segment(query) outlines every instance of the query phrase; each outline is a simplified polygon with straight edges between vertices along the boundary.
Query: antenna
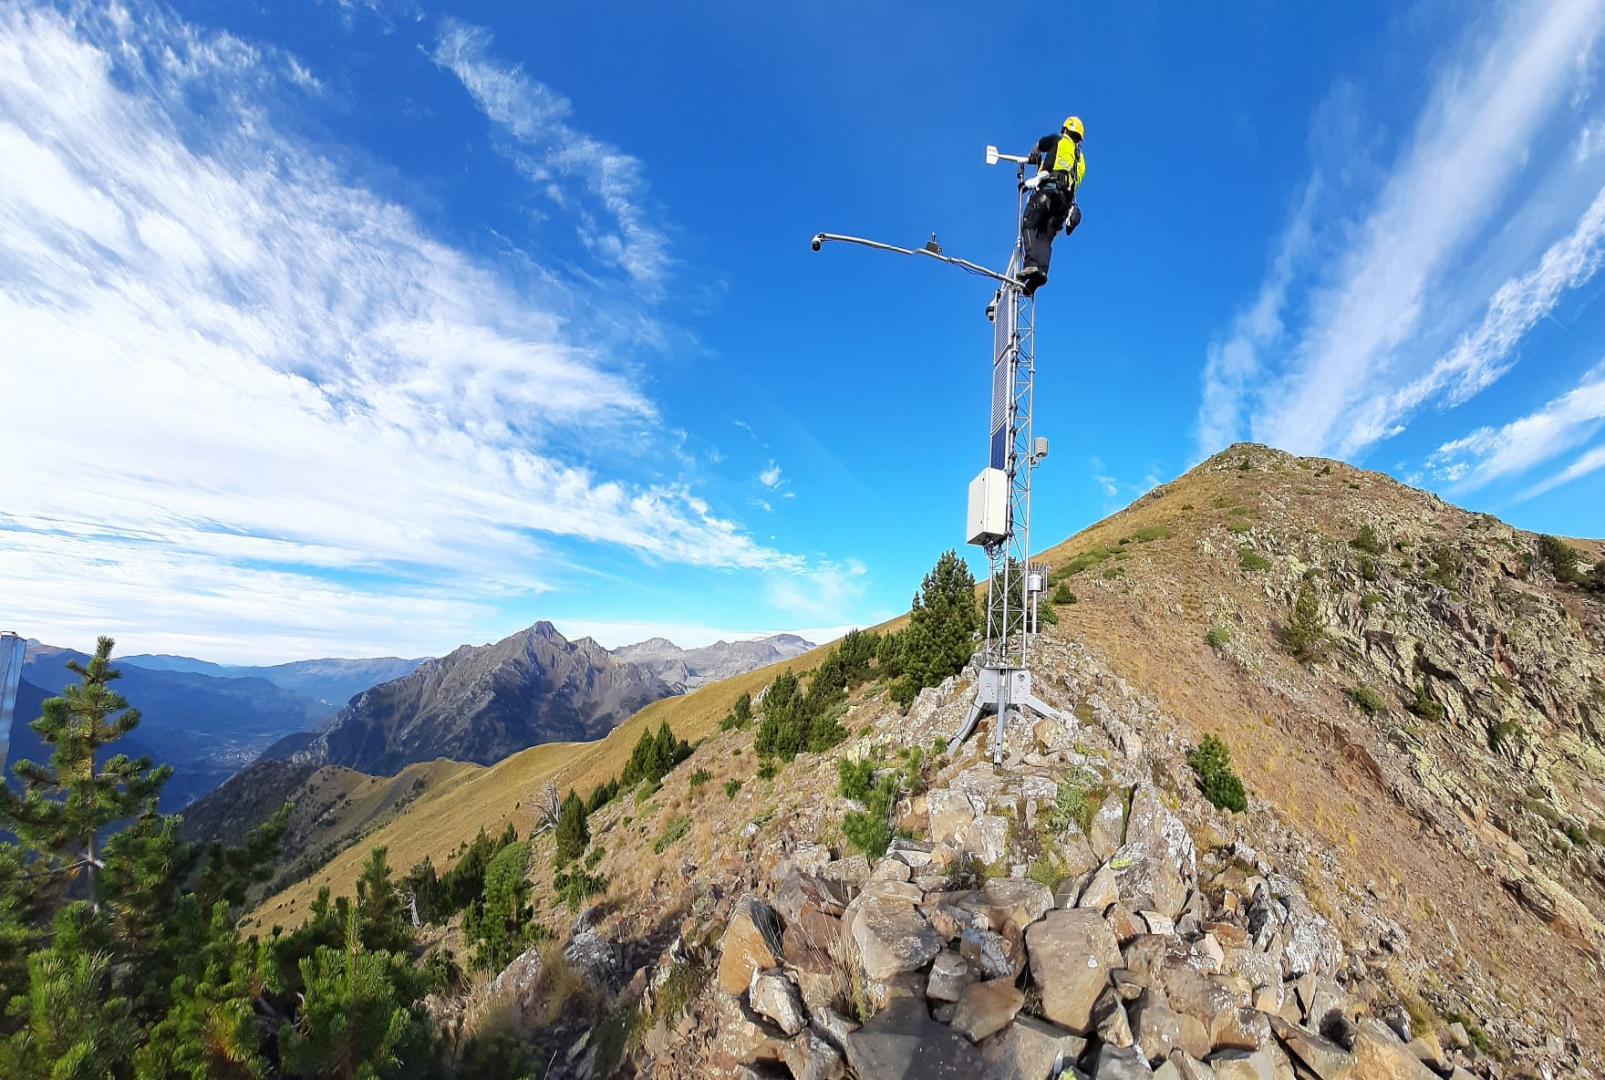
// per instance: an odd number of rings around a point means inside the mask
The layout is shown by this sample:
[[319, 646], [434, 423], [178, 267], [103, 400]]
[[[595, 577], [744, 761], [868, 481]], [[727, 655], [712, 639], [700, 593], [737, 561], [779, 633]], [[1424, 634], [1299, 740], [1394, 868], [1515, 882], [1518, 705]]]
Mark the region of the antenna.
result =
[[[985, 641], [975, 695], [963, 725], [950, 744], [950, 755], [969, 737], [983, 713], [993, 710], [998, 718], [992, 733], [993, 762], [1003, 761], [1004, 730], [1010, 710], [1027, 709], [1069, 725], [1070, 720], [1034, 696], [1028, 664], [1029, 642], [1037, 627], [1037, 602], [1047, 580], [1046, 567], [1030, 564], [1031, 476], [1047, 454], [1047, 440], [1032, 435], [1035, 368], [1035, 304], [1016, 275], [1025, 263], [1018, 227], [1009, 263], [1002, 273], [944, 253], [934, 234], [924, 248], [910, 249], [840, 234], [816, 233], [811, 248], [819, 252], [825, 243], [841, 242], [904, 255], [929, 257], [999, 283], [986, 312], [993, 329], [988, 464], [969, 485], [966, 542], [983, 547], [988, 559]], [[986, 146], [985, 163], [1014, 162], [1019, 202], [1016, 221], [1024, 214], [1026, 157], [999, 153], [995, 146]]]

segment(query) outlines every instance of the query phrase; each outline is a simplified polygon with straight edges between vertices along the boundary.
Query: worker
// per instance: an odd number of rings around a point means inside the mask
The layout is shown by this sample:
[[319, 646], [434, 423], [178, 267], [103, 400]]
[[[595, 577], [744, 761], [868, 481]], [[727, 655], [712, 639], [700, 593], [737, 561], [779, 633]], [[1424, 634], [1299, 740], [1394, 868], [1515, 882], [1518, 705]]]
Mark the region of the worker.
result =
[[1022, 218], [1024, 265], [1019, 275], [1025, 295], [1030, 296], [1047, 281], [1053, 242], [1060, 228], [1069, 236], [1081, 221], [1081, 212], [1076, 200], [1077, 191], [1086, 173], [1086, 161], [1082, 149], [1084, 127], [1080, 117], [1070, 116], [1064, 122], [1060, 133], [1045, 135], [1028, 157], [1028, 162], [1037, 166], [1037, 172], [1023, 183], [1032, 191]]

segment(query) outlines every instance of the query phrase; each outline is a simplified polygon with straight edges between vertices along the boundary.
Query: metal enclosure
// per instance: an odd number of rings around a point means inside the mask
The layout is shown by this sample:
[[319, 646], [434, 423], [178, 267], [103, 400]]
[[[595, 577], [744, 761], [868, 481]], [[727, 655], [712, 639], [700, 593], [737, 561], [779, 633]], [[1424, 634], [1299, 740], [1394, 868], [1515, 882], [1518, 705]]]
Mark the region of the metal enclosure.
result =
[[969, 487], [966, 538], [970, 545], [986, 545], [1002, 540], [1008, 534], [1009, 487], [1006, 475], [1002, 469], [988, 468], [976, 476]]

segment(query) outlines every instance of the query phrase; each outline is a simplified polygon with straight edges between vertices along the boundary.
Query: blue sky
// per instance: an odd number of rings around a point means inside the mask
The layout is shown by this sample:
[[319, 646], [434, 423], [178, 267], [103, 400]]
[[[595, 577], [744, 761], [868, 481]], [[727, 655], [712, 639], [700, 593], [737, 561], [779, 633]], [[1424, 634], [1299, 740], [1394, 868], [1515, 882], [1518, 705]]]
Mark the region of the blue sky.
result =
[[1605, 107], [1598, 70], [1605, 4], [1120, 5], [1119, 9], [897, 5], [459, 5], [404, 2], [46, 6], [0, 0], [0, 376], [6, 416], [0, 439], [0, 623], [63, 645], [114, 632], [125, 647], [237, 660], [442, 651], [545, 619], [613, 646], [661, 632], [684, 644], [786, 629], [824, 635], [898, 613], [939, 551], [960, 544], [965, 484], [985, 461], [988, 332], [985, 283], [931, 264], [806, 244], [822, 228], [917, 245], [934, 229], [949, 252], [1002, 264], [1015, 230], [1012, 175], [982, 164], [984, 144], [1022, 151], [1072, 111], [1088, 125], [1084, 226], [1057, 250], [1052, 283], [1039, 295], [1038, 428], [1054, 445], [1037, 479], [1036, 537], [1059, 540], [1241, 437], [1349, 459], [1536, 530], [1605, 535]]

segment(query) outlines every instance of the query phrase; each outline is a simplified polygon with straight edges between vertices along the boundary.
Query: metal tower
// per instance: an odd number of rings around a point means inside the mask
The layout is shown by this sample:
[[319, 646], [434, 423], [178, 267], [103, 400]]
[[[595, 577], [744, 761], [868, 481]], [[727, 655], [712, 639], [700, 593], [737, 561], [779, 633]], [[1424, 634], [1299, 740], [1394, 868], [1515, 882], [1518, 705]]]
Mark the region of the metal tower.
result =
[[0, 633], [0, 786], [4, 783], [3, 770], [7, 760], [16, 700], [26, 652], [26, 641], [17, 634], [8, 631]]
[[[1028, 663], [1029, 642], [1036, 629], [1036, 603], [1046, 583], [1046, 570], [1030, 563], [1031, 474], [1047, 453], [1047, 440], [1034, 436], [1032, 425], [1035, 367], [1035, 305], [1016, 276], [1024, 264], [1023, 239], [1017, 227], [1014, 247], [1004, 273], [944, 254], [934, 235], [923, 249], [907, 249], [849, 236], [821, 233], [812, 238], [813, 251], [827, 242], [845, 242], [900, 254], [927, 256], [994, 280], [999, 286], [986, 312], [993, 325], [988, 466], [970, 483], [967, 540], [984, 548], [989, 566], [982, 666], [967, 718], [951, 744], [954, 751], [971, 734], [983, 712], [994, 711], [999, 720], [993, 725], [992, 757], [1002, 763], [1005, 725], [1010, 710], [1029, 709], [1049, 718], [1065, 719], [1033, 694]], [[1005, 159], [1017, 164], [1017, 223], [1025, 211], [1024, 158], [1000, 154], [989, 145], [985, 156], [989, 165]]]

